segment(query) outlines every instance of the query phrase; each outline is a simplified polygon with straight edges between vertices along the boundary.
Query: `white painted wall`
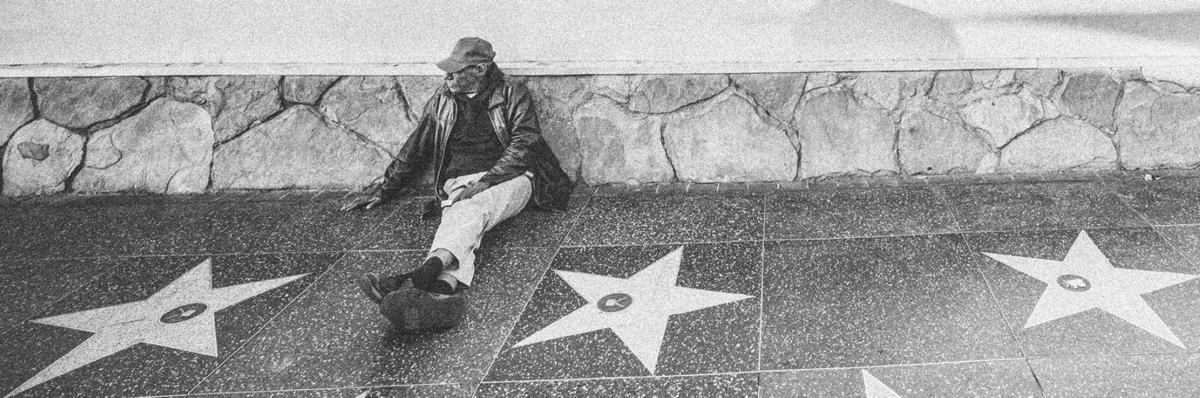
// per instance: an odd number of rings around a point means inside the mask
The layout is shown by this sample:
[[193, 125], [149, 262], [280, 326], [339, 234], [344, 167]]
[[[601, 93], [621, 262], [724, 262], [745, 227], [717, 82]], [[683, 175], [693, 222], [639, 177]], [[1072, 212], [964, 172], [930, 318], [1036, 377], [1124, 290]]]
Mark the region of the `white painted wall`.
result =
[[412, 0], [401, 1], [225, 0], [0, 0], [0, 64], [27, 70], [46, 64], [338, 64], [361, 65], [401, 64], [436, 73], [429, 64], [445, 56], [458, 37], [474, 35], [494, 42], [499, 61], [534, 68], [561, 65], [605, 65], [636, 70], [640, 65], [691, 64], [730, 69], [772, 69], [771, 64], [800, 65], [799, 69], [861, 65], [901, 65], [897, 69], [919, 68], [922, 63], [971, 66], [981, 61], [1026, 68], [1029, 60], [1127, 59], [1138, 65], [1148, 59], [1187, 64], [1200, 57], [1200, 0], [994, 0], [989, 2], [925, 0], [703, 0], [681, 1], [611, 0], [546, 1]]

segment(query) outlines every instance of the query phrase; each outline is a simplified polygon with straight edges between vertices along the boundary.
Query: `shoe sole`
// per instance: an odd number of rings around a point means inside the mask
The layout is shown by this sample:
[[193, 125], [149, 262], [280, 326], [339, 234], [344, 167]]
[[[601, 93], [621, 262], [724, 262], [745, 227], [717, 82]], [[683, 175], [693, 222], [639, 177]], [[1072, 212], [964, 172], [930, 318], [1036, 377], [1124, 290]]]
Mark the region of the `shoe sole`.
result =
[[444, 330], [458, 326], [464, 318], [465, 312], [465, 296], [461, 294], [449, 296], [425, 292], [414, 288], [406, 288], [390, 294], [381, 305], [381, 313], [391, 321], [396, 326], [406, 331], [429, 330]]

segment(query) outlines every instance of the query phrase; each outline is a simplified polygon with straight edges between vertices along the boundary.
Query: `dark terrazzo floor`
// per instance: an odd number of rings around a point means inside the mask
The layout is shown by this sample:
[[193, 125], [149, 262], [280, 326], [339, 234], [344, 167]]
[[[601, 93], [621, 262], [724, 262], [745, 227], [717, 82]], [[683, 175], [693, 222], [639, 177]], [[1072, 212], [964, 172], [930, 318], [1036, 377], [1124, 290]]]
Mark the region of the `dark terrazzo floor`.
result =
[[[215, 356], [154, 343], [159, 330], [89, 360], [14, 395], [20, 397], [173, 396], [284, 397], [632, 397], [643, 396], [798, 397], [1172, 397], [1200, 396], [1200, 279], [1186, 280], [1137, 296], [1183, 345], [1178, 345], [1104, 309], [1093, 308], [1025, 328], [1039, 304], [1049, 285], [983, 253], [1061, 261], [1083, 230], [1114, 268], [1200, 276], [1200, 177], [1179, 174], [1145, 182], [1137, 175], [1106, 173], [1061, 178], [1031, 175], [1013, 179], [961, 178], [838, 180], [783, 184], [690, 184], [580, 190], [566, 213], [525, 212], [496, 228], [483, 242], [464, 324], [442, 333], [407, 334], [395, 331], [353, 284], [362, 271], [402, 271], [421, 260], [438, 222], [419, 218], [427, 197], [402, 198], [373, 211], [340, 213], [344, 192], [292, 191], [174, 196], [64, 196], [0, 200], [0, 328], [6, 343], [0, 351], [0, 395], [6, 394], [104, 334], [34, 322], [40, 319], [149, 300], [210, 259], [212, 290], [286, 277], [298, 278], [212, 313]], [[736, 298], [690, 311], [614, 318], [627, 309], [585, 299], [588, 293], [645, 303], [696, 303], [726, 294]], [[575, 330], [538, 343], [520, 344], [552, 326]], [[553, 325], [577, 311], [602, 326]], [[636, 338], [617, 333], [613, 326], [635, 331]], [[1098, 281], [1097, 289], [1125, 289]], [[171, 298], [187, 304], [189, 292]], [[568, 278], [591, 281], [574, 287]], [[653, 370], [643, 359], [653, 353]]]

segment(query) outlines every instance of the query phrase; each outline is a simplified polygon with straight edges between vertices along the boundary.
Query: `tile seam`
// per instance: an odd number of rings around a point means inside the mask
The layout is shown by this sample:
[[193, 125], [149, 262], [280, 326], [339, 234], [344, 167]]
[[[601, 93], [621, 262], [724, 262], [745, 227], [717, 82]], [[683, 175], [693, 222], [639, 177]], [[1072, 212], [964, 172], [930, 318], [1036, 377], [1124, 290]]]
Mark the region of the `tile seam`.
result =
[[545, 267], [525, 298], [521, 310], [515, 314], [512, 324], [508, 328], [508, 332], [503, 336], [501, 341], [495, 352], [491, 355], [491, 359], [486, 367], [480, 375], [479, 381], [472, 390], [471, 396], [477, 396], [480, 386], [485, 383], [488, 375], [493, 367], [501, 352], [503, 352], [505, 343], [509, 340], [515, 327], [519, 322], [521, 317], [525, 312], [538, 288], [550, 271], [550, 268], [564, 246], [570, 235], [578, 225], [584, 213], [591, 205], [593, 196], [588, 196], [587, 200], [580, 211], [571, 222], [571, 226], [568, 229], [565, 236], [561, 239], [548, 260]]
[[[340, 251], [341, 255], [315, 279], [278, 311], [262, 324], [230, 354], [188, 390], [185, 394], [190, 395], [194, 394], [198, 388], [239, 354], [250, 344], [282, 314], [286, 312], [297, 302], [307, 297], [308, 293], [317, 285], [324, 281], [328, 275], [340, 266], [344, 266], [345, 261], [349, 256], [349, 251]], [[384, 223], [382, 222], [400, 209], [395, 209], [372, 227], [368, 232], [363, 234], [360, 240], [374, 232]], [[260, 255], [265, 253], [254, 253]]]

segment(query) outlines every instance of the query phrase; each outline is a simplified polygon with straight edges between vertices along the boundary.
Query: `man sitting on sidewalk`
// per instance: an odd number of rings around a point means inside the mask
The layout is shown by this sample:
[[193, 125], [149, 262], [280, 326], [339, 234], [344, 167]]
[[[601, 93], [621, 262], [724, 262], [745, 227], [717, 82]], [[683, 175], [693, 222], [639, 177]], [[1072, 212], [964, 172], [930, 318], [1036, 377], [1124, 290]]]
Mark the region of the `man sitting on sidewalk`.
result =
[[453, 326], [438, 320], [438, 312], [462, 312], [461, 292], [472, 284], [475, 270], [475, 252], [484, 233], [530, 204], [543, 210], [565, 211], [572, 187], [567, 175], [542, 137], [530, 95], [523, 87], [510, 85], [493, 62], [494, 54], [490, 42], [469, 36], [458, 41], [449, 58], [437, 63], [437, 67], [446, 72], [444, 86], [425, 104], [419, 124], [385, 172], [383, 183], [375, 190], [360, 195], [344, 206], [341, 210], [370, 209], [394, 197], [401, 188], [417, 182], [429, 166], [434, 168], [435, 192], [443, 207], [441, 220], [425, 262], [410, 272], [383, 277], [368, 272], [360, 277], [360, 286], [370, 299], [380, 304], [389, 293], [404, 290], [403, 315], [388, 317], [396, 323], [399, 316], [407, 329]]

